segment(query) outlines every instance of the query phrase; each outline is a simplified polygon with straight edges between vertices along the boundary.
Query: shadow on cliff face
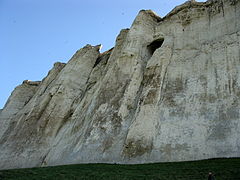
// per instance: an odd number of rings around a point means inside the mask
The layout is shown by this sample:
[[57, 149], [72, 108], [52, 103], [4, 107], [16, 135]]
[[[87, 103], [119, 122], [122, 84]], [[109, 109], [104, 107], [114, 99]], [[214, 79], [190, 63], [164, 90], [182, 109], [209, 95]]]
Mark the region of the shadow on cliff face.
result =
[[162, 37], [161, 39], [157, 39], [150, 43], [147, 47], [149, 51], [151, 54], [152, 56], [155, 51], [157, 49], [161, 47], [164, 41], [164, 40]]

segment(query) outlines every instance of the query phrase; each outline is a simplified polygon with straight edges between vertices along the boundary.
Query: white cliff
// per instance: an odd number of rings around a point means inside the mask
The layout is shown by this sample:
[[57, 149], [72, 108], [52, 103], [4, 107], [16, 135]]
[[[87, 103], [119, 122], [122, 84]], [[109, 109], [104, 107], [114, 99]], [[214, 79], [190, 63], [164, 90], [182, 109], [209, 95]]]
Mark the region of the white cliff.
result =
[[88, 45], [78, 51], [67, 64], [57, 62], [47, 76], [40, 82], [26, 81], [15, 89], [0, 114], [0, 169], [79, 163], [94, 163], [98, 162], [115, 163], [140, 163], [170, 161], [180, 161], [222, 157], [240, 157], [240, 35], [240, 0], [210, 0], [204, 3], [189, 1], [175, 9], [163, 18], [158, 17], [155, 13], [149, 10], [141, 10], [134, 21], [130, 29], [123, 29], [117, 38], [115, 47], [104, 53], [99, 53], [100, 46], [92, 46]]

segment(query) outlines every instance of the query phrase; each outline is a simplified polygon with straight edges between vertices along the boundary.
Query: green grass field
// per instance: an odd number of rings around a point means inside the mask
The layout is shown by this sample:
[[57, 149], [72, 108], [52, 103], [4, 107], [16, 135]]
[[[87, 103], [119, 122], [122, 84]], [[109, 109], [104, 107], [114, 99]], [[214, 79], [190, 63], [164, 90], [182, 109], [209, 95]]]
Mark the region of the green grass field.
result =
[[43, 180], [41, 179], [50, 180], [207, 180], [207, 176], [209, 171], [214, 172], [216, 180], [240, 180], [240, 158], [231, 158], [227, 159], [216, 159], [196, 161], [186, 162], [160, 163], [146, 164], [130, 165], [108, 164], [89, 164], [69, 165], [50, 167], [36, 168], [22, 169], [4, 170], [0, 171], [0, 180]]

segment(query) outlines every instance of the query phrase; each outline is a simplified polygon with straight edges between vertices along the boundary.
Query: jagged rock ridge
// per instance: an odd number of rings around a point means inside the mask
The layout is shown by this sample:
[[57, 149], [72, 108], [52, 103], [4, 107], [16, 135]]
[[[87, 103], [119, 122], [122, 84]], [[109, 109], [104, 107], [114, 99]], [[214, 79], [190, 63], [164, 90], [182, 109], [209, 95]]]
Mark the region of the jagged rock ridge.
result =
[[130, 29], [123, 29], [117, 38], [115, 47], [104, 53], [99, 53], [100, 46], [92, 46], [88, 45], [76, 52], [67, 64], [61, 63], [55, 63], [53, 68], [41, 82], [25, 81], [14, 90], [4, 108], [0, 112], [0, 169], [78, 163], [104, 162], [111, 163], [137, 163], [192, 160], [219, 157], [240, 157], [240, 119], [239, 115], [240, 103], [240, 7], [239, 0], [212, 0], [204, 3], [189, 1], [177, 7], [164, 18], [160, 18], [153, 12], [149, 10], [143, 10], [139, 12]]

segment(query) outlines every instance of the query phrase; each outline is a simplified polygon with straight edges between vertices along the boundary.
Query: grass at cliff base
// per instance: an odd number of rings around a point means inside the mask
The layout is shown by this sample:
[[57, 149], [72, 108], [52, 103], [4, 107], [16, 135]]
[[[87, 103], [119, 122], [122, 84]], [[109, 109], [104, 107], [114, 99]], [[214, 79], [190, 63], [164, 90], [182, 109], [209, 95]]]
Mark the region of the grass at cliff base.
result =
[[160, 163], [146, 164], [130, 165], [108, 164], [89, 164], [69, 165], [49, 167], [22, 169], [4, 170], [0, 171], [0, 180], [45, 180], [207, 180], [208, 172], [210, 171], [214, 173], [216, 180], [240, 180], [240, 158], [228, 158], [226, 159], [214, 159], [197, 161], [183, 162]]

